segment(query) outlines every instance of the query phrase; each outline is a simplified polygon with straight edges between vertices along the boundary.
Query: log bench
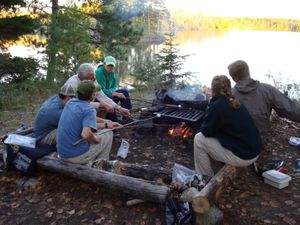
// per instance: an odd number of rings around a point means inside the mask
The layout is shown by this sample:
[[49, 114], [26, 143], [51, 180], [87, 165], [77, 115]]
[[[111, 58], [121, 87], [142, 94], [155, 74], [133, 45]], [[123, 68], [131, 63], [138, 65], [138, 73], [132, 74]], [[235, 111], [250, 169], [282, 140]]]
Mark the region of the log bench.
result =
[[[125, 193], [137, 199], [142, 200], [137, 202], [147, 201], [160, 203], [164, 203], [172, 191], [169, 186], [172, 176], [172, 171], [161, 167], [152, 167], [147, 165], [123, 163], [124, 162], [107, 161], [104, 166], [105, 170], [101, 170], [82, 165], [61, 161], [57, 157], [51, 156], [45, 156], [37, 160], [37, 167], [49, 171], [62, 174], [80, 180], [98, 185], [119, 192]], [[192, 208], [196, 215], [196, 225], [202, 225], [217, 224], [222, 218], [223, 214], [216, 206], [221, 194], [230, 183], [237, 176], [237, 168], [229, 165], [224, 165], [219, 171], [208, 183], [201, 191], [191, 188], [184, 191], [181, 195], [186, 199], [192, 203]], [[19, 134], [26, 135], [31, 133], [33, 129], [20, 132]]]

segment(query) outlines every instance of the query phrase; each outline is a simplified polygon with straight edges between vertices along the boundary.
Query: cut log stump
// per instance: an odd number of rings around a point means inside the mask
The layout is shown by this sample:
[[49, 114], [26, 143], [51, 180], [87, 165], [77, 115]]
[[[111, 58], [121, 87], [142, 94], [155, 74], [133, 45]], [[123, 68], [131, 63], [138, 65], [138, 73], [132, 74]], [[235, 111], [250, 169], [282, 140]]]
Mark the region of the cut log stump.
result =
[[236, 176], [237, 172], [237, 168], [230, 165], [226, 165], [221, 168], [221, 170], [213, 177], [212, 177], [208, 184], [198, 193], [194, 196], [192, 200], [193, 210], [197, 213], [203, 214], [207, 212], [213, 204], [214, 206], [218, 201], [223, 191], [230, 183]]

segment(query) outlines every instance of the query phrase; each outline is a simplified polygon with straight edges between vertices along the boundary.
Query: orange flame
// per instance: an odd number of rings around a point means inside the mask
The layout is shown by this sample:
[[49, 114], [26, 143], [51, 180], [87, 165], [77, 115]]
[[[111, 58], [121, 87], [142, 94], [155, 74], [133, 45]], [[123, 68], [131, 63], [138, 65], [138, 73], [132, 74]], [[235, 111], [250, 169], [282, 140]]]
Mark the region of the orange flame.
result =
[[186, 126], [182, 127], [178, 127], [180, 126], [174, 128], [170, 128], [168, 131], [168, 133], [169, 135], [175, 137], [181, 137], [185, 139], [186, 139], [192, 136], [193, 134], [192, 129]]

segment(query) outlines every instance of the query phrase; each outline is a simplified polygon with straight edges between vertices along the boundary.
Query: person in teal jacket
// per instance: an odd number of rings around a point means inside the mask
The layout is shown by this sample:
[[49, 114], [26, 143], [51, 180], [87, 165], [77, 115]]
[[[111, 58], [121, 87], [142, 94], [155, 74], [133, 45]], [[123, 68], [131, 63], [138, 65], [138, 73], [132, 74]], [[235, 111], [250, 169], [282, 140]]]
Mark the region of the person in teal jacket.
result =
[[[117, 84], [115, 74], [113, 70], [116, 65], [116, 60], [115, 58], [111, 56], [107, 56], [104, 60], [104, 64], [99, 66], [96, 71], [96, 79], [99, 84], [100, 85], [103, 92], [115, 102], [118, 103], [120, 102], [121, 106], [129, 110], [133, 107], [132, 106], [129, 95], [128, 90], [124, 89], [117, 89]], [[116, 113], [108, 113], [107, 115], [107, 119], [109, 119], [113, 121], [114, 122], [118, 122], [117, 118]], [[122, 122], [126, 121], [130, 122], [128, 118], [124, 117]]]

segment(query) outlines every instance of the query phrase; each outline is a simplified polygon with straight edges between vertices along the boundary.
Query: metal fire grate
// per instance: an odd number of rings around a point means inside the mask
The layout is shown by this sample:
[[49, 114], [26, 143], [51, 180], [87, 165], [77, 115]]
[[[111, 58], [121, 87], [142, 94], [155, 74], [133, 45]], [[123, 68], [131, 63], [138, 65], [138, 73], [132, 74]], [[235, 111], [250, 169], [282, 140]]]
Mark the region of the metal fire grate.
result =
[[202, 118], [204, 114], [204, 111], [193, 109], [172, 109], [168, 108], [161, 111], [156, 113], [156, 114], [160, 114], [162, 116], [169, 117], [177, 119], [185, 120], [193, 122], [196, 122]]

